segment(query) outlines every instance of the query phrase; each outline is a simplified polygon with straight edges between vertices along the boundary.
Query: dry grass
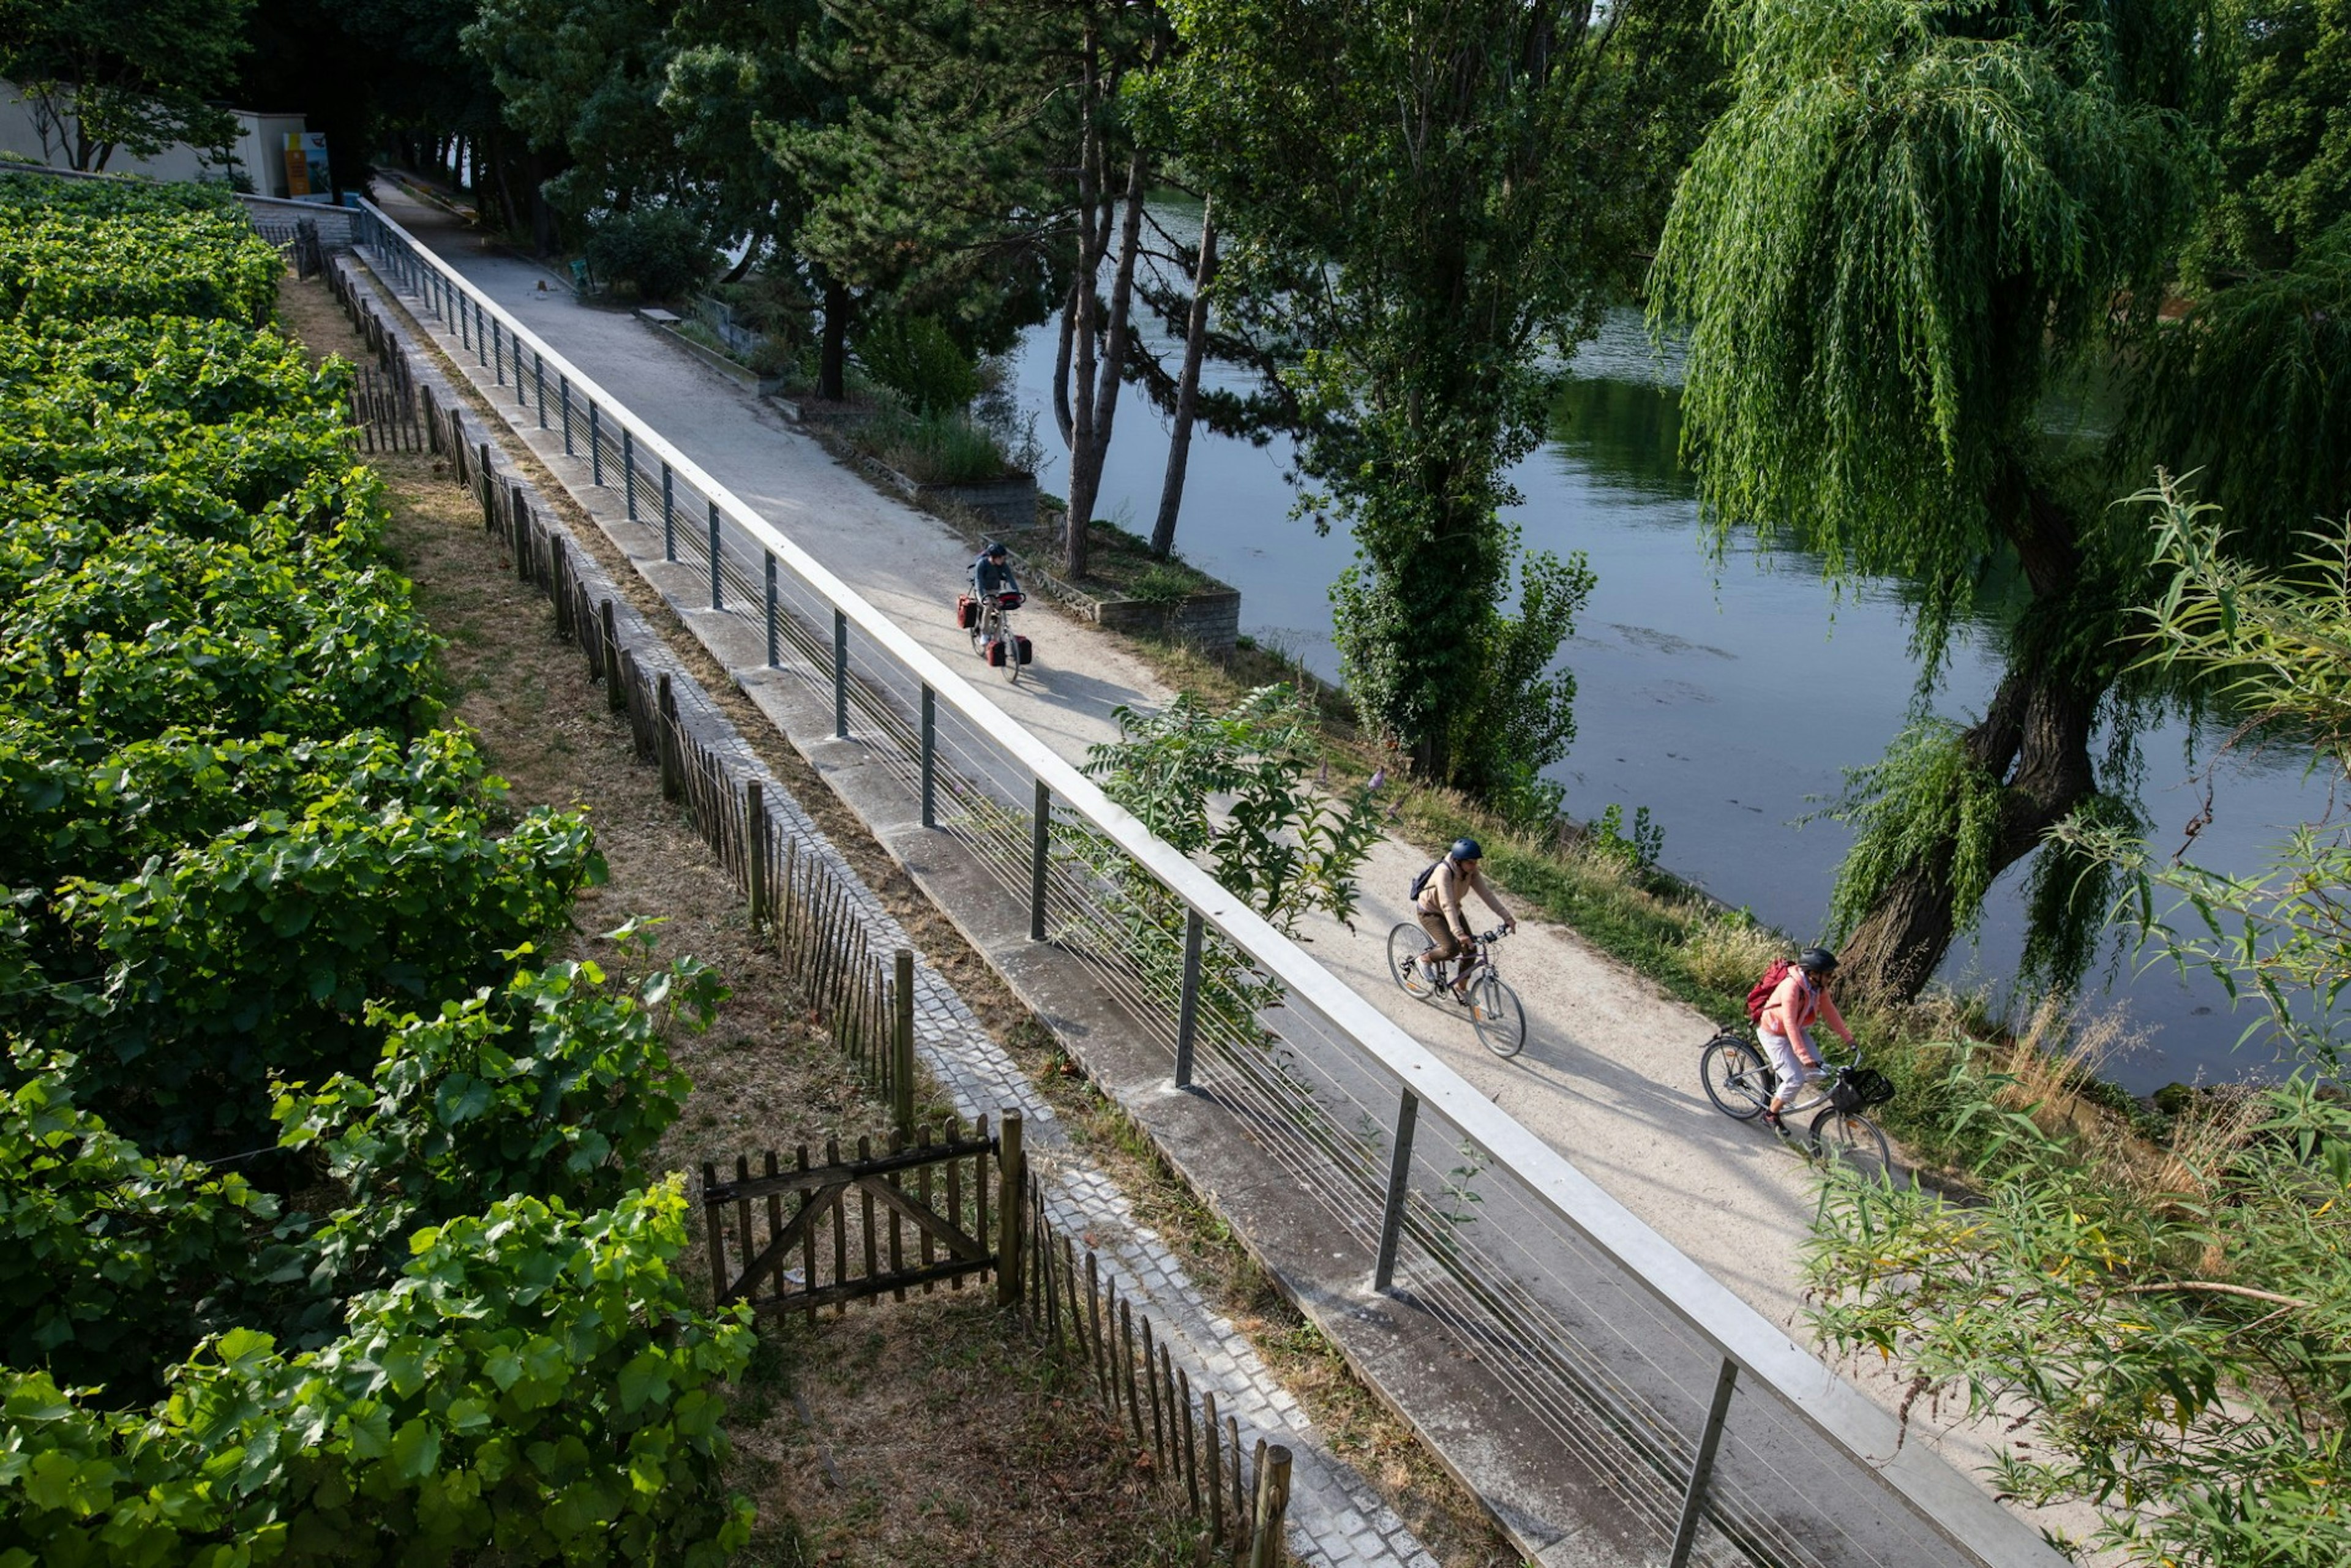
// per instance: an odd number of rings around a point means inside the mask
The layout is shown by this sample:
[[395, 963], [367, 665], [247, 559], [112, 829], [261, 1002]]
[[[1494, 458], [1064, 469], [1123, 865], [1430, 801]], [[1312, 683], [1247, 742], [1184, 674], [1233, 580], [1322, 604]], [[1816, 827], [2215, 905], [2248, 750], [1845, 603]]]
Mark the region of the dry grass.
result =
[[[967, 1290], [768, 1333], [733, 1421], [743, 1479], [766, 1520], [750, 1560], [765, 1563], [1171, 1563], [1179, 1527], [1106, 1422], [1070, 1393], [1070, 1371], [1013, 1333], [978, 1293]], [[724, 972], [734, 992], [712, 1033], [674, 1047], [697, 1088], [662, 1152], [676, 1168], [883, 1130], [887, 1118], [817, 1030], [771, 952], [754, 940], [738, 894], [631, 749], [575, 651], [556, 640], [547, 603], [523, 584], [444, 464], [425, 456], [376, 458], [392, 492], [395, 545], [447, 650], [458, 719], [475, 728], [519, 801], [589, 809], [613, 875], [582, 907], [582, 923], [602, 930], [634, 914], [662, 915], [664, 951], [694, 954]], [[1117, 1108], [1087, 1083], [1059, 1046], [693, 639], [679, 633], [669, 642], [758, 753], [1047, 1097], [1086, 1152], [1109, 1172], [1190, 1270], [1210, 1303], [1249, 1336], [1339, 1454], [1355, 1465], [1447, 1568], [1492, 1568], [1520, 1561], [1478, 1503], [1360, 1381]], [[527, 448], [505, 445], [653, 626], [668, 627], [668, 612]], [[322, 285], [287, 285], [280, 306], [289, 326], [318, 350], [358, 357], [362, 348]], [[494, 430], [503, 423], [453, 374]]]

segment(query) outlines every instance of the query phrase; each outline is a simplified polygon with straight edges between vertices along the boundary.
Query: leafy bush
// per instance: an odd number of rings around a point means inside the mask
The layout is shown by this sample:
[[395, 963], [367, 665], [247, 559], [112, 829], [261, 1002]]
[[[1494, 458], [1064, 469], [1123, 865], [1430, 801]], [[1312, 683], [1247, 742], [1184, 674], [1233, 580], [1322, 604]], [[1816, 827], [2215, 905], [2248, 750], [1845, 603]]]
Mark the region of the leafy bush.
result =
[[685, 1198], [674, 1180], [590, 1216], [524, 1197], [418, 1234], [398, 1283], [352, 1300], [342, 1335], [316, 1351], [286, 1357], [267, 1335], [241, 1328], [207, 1342], [177, 1374], [172, 1397], [144, 1412], [104, 1414], [46, 1373], [0, 1370], [0, 1516], [10, 1520], [7, 1566], [198, 1565], [449, 1562], [654, 1563], [715, 1568], [748, 1539], [750, 1505], [725, 1491], [721, 1385], [747, 1364], [752, 1336], [745, 1308], [715, 1317], [693, 1311], [672, 1263], [685, 1246]]
[[283, 258], [245, 222], [232, 194], [214, 186], [66, 183], [49, 177], [0, 174], [0, 315], [75, 319], [173, 315], [217, 318], [255, 327], [272, 316]]
[[857, 357], [873, 381], [895, 392], [917, 415], [933, 416], [964, 410], [979, 392], [982, 382], [975, 358], [961, 348], [934, 317], [889, 314], [875, 316], [860, 326], [853, 344]]
[[[671, 1063], [656, 1026], [664, 1011], [703, 1028], [721, 994], [715, 974], [689, 958], [653, 974], [631, 996], [611, 996], [607, 974], [594, 963], [560, 962], [444, 1007], [430, 1019], [373, 1008], [370, 1019], [389, 1031], [381, 1059], [368, 1082], [339, 1074], [318, 1088], [287, 1086], [274, 1107], [283, 1148], [319, 1150], [347, 1200], [316, 1246], [339, 1276], [362, 1269], [413, 1225], [478, 1211], [498, 1198], [527, 1193], [587, 1210], [612, 1201], [647, 1178], [643, 1160], [680, 1113], [689, 1082]], [[614, 934], [633, 946], [634, 926]]]
[[632, 285], [645, 298], [675, 298], [691, 292], [716, 271], [717, 256], [702, 227], [681, 210], [658, 205], [610, 214], [597, 223], [582, 252], [592, 272], [605, 279]]
[[957, 413], [946, 412], [915, 415], [893, 409], [878, 411], [856, 430], [852, 438], [858, 449], [921, 484], [983, 483], [1007, 476], [1008, 463], [993, 435]]

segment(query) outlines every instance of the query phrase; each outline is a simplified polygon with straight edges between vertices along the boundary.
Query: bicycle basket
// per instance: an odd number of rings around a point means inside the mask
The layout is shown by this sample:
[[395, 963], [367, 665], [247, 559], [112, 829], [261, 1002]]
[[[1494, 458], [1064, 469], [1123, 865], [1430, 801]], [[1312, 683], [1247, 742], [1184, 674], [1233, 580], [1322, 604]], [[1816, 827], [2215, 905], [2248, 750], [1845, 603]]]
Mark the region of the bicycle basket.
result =
[[1836, 1083], [1828, 1095], [1831, 1105], [1839, 1112], [1852, 1113], [1889, 1103], [1896, 1095], [1895, 1084], [1886, 1075], [1875, 1070], [1848, 1068], [1841, 1071]]

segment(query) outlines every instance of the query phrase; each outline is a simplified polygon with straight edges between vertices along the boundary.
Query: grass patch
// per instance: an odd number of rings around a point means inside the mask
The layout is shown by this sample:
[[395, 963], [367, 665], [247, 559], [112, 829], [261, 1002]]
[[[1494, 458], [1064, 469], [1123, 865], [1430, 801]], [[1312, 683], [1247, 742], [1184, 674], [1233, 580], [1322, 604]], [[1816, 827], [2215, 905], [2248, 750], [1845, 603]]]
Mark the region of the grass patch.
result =
[[[1096, 518], [1090, 525], [1088, 534], [1088, 571], [1074, 586], [1102, 597], [1127, 598], [1167, 605], [1175, 605], [1195, 593], [1228, 591], [1228, 586], [1171, 553], [1164, 561], [1151, 553], [1148, 540], [1107, 519]], [[1065, 507], [1040, 513], [1046, 524], [1038, 563], [1052, 571], [1062, 549]]]

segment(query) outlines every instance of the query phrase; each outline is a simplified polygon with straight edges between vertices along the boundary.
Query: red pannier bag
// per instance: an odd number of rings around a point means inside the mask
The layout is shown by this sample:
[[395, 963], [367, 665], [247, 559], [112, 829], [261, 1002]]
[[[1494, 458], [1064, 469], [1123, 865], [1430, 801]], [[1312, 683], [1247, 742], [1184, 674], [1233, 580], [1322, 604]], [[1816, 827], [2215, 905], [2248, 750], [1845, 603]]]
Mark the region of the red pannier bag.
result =
[[956, 625], [959, 629], [969, 631], [978, 623], [978, 601], [971, 595], [967, 593], [958, 595], [956, 607]]

